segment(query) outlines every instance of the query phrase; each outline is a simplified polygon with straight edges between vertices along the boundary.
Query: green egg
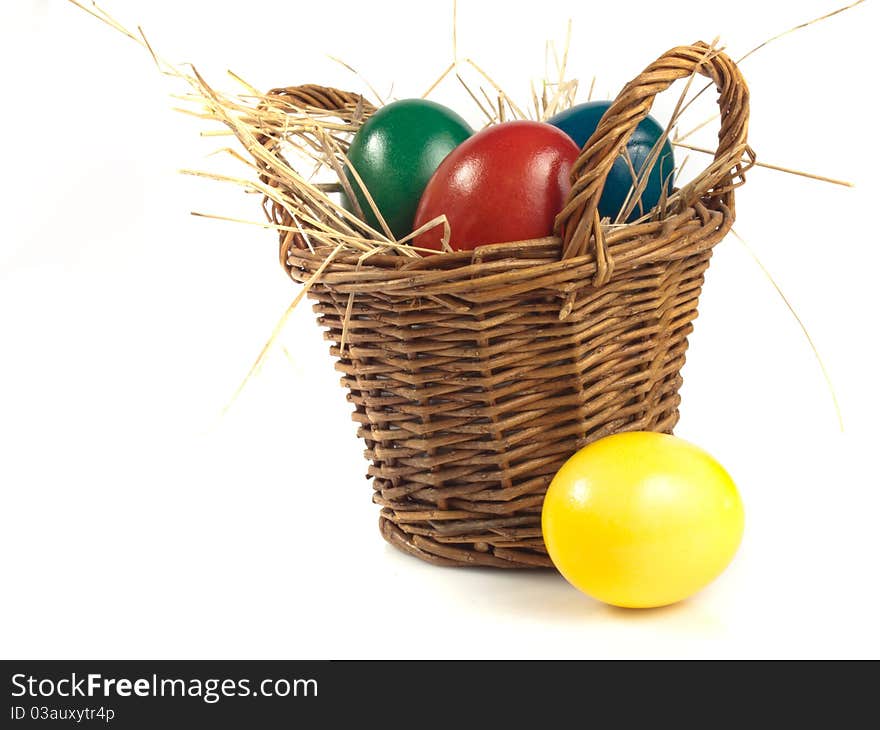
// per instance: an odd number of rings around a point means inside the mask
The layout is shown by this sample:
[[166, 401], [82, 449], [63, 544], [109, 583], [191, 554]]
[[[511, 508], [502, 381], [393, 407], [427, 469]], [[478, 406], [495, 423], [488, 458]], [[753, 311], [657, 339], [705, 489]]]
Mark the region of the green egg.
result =
[[[349, 160], [357, 171], [394, 236], [399, 239], [410, 233], [418, 204], [424, 189], [437, 167], [452, 150], [473, 134], [473, 130], [458, 114], [440, 104], [422, 99], [405, 99], [388, 104], [374, 113], [355, 135], [348, 153]], [[368, 223], [377, 230], [383, 231], [352, 174], [347, 168], [346, 174]], [[347, 210], [354, 211], [353, 203], [343, 194], [343, 204]]]

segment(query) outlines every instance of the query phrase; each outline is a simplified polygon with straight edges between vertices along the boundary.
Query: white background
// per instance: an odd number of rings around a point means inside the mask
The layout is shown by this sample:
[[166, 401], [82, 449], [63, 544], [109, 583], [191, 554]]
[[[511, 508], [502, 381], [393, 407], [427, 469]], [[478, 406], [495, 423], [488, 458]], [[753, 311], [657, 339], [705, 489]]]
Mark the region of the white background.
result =
[[[5, 658], [672, 657], [878, 657], [878, 518], [876, 343], [878, 160], [874, 37], [879, 15], [874, 2], [780, 40], [742, 63], [752, 91], [751, 142], [763, 160], [855, 181], [851, 189], [755, 169], [738, 198], [737, 230], [771, 270], [808, 327], [837, 388], [847, 431], [841, 435], [827, 386], [808, 344], [767, 278], [732, 235], [716, 249], [686, 367], [680, 434], [712, 452], [737, 479], [746, 506], [747, 530], [740, 554], [719, 581], [690, 601], [658, 611], [627, 611], [606, 607], [579, 594], [556, 575], [438, 569], [398, 553], [381, 541], [359, 441], [327, 350], [307, 304], [294, 313], [269, 360], [224, 417], [220, 413], [297, 289], [280, 271], [274, 233], [252, 226], [194, 218], [193, 210], [260, 221], [258, 199], [228, 185], [177, 175], [178, 168], [221, 169], [221, 159], [207, 155], [225, 141], [199, 139], [202, 124], [171, 110], [183, 86], [159, 75], [144, 50], [62, 0], [4, 3], [0, 15], [0, 67], [3, 71], [0, 131], [0, 654]], [[131, 28], [140, 22], [158, 53], [175, 62], [192, 62], [218, 86], [235, 91], [227, 67], [261, 88], [311, 82], [363, 90], [360, 81], [326, 56], [333, 53], [355, 66], [383, 95], [418, 96], [452, 59], [451, 2], [135, 2], [106, 0], [105, 7]], [[833, 0], [792, 3], [618, 2], [605, 4], [544, 1], [528, 6], [461, 0], [458, 15], [458, 55], [474, 57], [517, 99], [528, 99], [528, 81], [543, 75], [544, 40], [563, 38], [568, 17], [574, 20], [570, 67], [586, 88], [595, 74], [597, 96], [612, 94], [667, 47], [719, 35], [735, 57], [778, 32], [837, 7]], [[452, 83], [437, 95], [479, 122]], [[662, 122], [678, 95], [673, 92], [655, 106]], [[711, 146], [716, 128], [710, 125], [696, 141]]]

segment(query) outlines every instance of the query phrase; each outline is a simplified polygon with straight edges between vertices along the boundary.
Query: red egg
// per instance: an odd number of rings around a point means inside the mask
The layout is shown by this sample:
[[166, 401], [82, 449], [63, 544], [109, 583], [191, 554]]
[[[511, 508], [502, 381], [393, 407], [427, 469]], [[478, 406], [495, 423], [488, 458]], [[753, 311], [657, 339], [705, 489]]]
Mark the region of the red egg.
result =
[[[580, 151], [570, 137], [559, 129], [546, 123], [530, 121], [512, 121], [488, 127], [466, 140], [448, 154], [429, 181], [421, 197], [414, 221], [414, 230], [443, 214], [447, 217], [451, 230], [450, 245], [455, 250], [470, 250], [485, 244], [533, 239], [552, 235], [555, 218], [563, 206], [570, 189], [570, 170]], [[441, 251], [442, 225], [416, 237], [414, 245]]]

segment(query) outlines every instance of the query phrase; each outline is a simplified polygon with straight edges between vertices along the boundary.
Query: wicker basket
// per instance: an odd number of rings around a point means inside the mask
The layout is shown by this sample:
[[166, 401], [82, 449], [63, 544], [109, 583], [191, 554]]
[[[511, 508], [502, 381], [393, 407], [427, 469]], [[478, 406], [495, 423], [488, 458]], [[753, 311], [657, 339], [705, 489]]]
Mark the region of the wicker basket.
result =
[[[678, 420], [680, 374], [710, 254], [734, 221], [734, 191], [754, 157], [747, 145], [748, 90], [736, 65], [725, 55], [700, 43], [670, 50], [622, 90], [574, 165], [572, 196], [556, 222], [563, 237], [485, 246], [472, 251], [415, 258], [379, 253], [364, 261], [358, 252], [339, 252], [328, 265], [320, 231], [309, 231], [315, 253], [297, 246], [298, 236], [282, 235], [281, 262], [294, 280], [304, 283], [322, 270], [309, 292], [321, 327], [325, 328], [365, 446], [383, 536], [393, 545], [424, 560], [444, 566], [551, 567], [542, 539], [540, 517], [545, 490], [560, 465], [581, 446], [611, 433], [633, 430], [671, 431]], [[721, 128], [716, 158], [694, 187], [685, 186], [662, 220], [612, 227], [601, 224], [596, 210], [606, 176], [630, 134], [649, 111], [655, 95], [695, 71], [713, 80], [719, 93]], [[372, 110], [360, 96], [314, 85], [275, 90], [276, 94], [295, 98], [302, 106], [338, 112], [339, 117]], [[283, 211], [275, 211], [277, 220], [290, 224]], [[344, 322], [347, 328], [345, 348], [340, 347]]]

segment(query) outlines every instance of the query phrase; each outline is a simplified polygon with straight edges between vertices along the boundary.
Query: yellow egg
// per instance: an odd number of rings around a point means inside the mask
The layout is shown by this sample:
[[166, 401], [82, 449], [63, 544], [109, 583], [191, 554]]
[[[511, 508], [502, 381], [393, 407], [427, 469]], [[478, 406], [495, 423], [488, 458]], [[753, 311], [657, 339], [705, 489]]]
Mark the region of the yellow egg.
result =
[[548, 487], [542, 514], [543, 535], [550, 556], [560, 573], [574, 586], [595, 599], [620, 607], [656, 607], [675, 603], [696, 593], [723, 572], [737, 551], [743, 534], [744, 512], [736, 486], [724, 468], [705, 451], [675, 436], [648, 432], [630, 432], [607, 437], [582, 448], [563, 465]]

